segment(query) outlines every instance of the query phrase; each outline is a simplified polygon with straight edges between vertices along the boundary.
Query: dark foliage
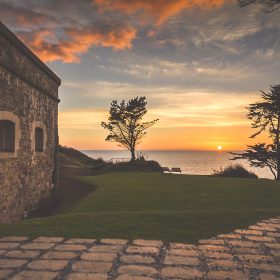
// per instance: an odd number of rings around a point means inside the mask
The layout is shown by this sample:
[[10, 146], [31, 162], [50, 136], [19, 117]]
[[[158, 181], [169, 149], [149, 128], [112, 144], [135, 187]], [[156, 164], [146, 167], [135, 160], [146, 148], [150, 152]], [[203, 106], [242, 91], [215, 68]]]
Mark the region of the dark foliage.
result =
[[214, 170], [213, 174], [212, 175], [214, 176], [225, 177], [229, 177], [246, 178], [253, 178], [258, 179], [258, 176], [252, 172], [249, 171], [245, 169], [242, 165], [238, 164], [234, 165], [232, 165], [225, 168], [221, 168], [220, 170]]
[[107, 136], [106, 141], [112, 141], [118, 143], [119, 146], [123, 147], [131, 152], [131, 160], [135, 162], [135, 149], [136, 147], [147, 133], [147, 129], [154, 125], [159, 119], [147, 122], [142, 122], [142, 118], [147, 112], [146, 104], [147, 105], [146, 97], [137, 97], [130, 100], [126, 103], [124, 100], [119, 104], [116, 99], [112, 101], [110, 111], [110, 115], [107, 123], [103, 122], [101, 124], [103, 128], [109, 131], [109, 135]]
[[139, 172], [137, 171], [144, 172], [162, 172], [162, 169], [159, 163], [155, 161], [136, 160], [133, 162], [127, 162], [119, 163], [108, 165], [105, 171], [108, 172]]
[[264, 167], [268, 167], [271, 171], [275, 179], [280, 180], [280, 83], [279, 85], [270, 86], [270, 90], [267, 94], [261, 90], [263, 102], [259, 102], [252, 104], [250, 104], [248, 108], [249, 112], [247, 115], [248, 119], [252, 120], [252, 128], [258, 130], [250, 138], [254, 138], [264, 132], [268, 133], [272, 143], [267, 144], [265, 143], [260, 143], [251, 146], [247, 146], [247, 149], [242, 153], [232, 153], [235, 157], [231, 160], [244, 159], [250, 162], [251, 166], [263, 168]]
[[121, 171], [119, 172], [134, 171], [157, 172], [161, 172], [161, 166], [155, 161], [146, 161], [142, 153], [140, 152], [138, 153], [134, 162], [124, 162], [118, 163], [106, 162], [101, 158], [97, 159], [93, 159], [89, 157], [81, 152], [72, 148], [59, 146], [59, 152], [60, 170], [59, 174], [61, 179], [62, 177], [65, 181], [65, 177], [74, 176], [90, 176], [102, 174], [110, 172]]
[[265, 12], [269, 13], [274, 11], [278, 9], [279, 9], [280, 5], [280, 0], [238, 0], [239, 4], [241, 7], [246, 6], [252, 4], [261, 4], [263, 7]]

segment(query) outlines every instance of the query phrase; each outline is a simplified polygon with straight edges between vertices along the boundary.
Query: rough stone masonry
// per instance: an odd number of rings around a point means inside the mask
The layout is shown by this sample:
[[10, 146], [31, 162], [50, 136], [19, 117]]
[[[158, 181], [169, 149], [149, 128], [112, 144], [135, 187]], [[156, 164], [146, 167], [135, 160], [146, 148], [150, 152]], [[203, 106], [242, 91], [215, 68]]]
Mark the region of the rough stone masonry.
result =
[[14, 35], [0, 20], [0, 222], [6, 222], [18, 220], [44, 197], [48, 195], [55, 183], [55, 177], [56, 166], [55, 161], [58, 139], [57, 125], [58, 109], [58, 90], [61, 80]]

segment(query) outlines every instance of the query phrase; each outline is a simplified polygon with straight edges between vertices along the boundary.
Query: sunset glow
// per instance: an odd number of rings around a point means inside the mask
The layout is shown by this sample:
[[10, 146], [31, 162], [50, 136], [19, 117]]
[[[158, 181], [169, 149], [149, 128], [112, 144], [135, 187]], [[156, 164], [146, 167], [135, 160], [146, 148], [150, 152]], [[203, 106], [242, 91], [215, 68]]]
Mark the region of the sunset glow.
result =
[[[280, 46], [278, 42], [280, 21], [279, 13], [264, 14], [261, 7], [254, 5], [241, 8], [232, 0], [191, 1], [187, 0], [131, 1], [121, 0], [47, 1], [11, 1], [5, 0], [0, 2], [0, 19], [63, 79], [60, 89], [59, 130], [61, 144], [80, 149], [118, 149], [117, 144], [105, 142], [106, 133], [101, 127], [100, 123], [108, 118], [108, 111], [112, 100], [130, 99], [139, 96], [146, 96], [148, 103], [147, 119], [159, 118], [159, 122], [150, 130], [146, 139], [140, 144], [139, 149], [204, 150], [240, 150], [255, 141], [248, 138], [252, 133], [250, 122], [246, 118], [246, 106], [258, 100], [260, 90], [267, 90], [268, 86], [279, 82], [280, 64]], [[258, 141], [265, 140], [267, 136], [262, 136]]]

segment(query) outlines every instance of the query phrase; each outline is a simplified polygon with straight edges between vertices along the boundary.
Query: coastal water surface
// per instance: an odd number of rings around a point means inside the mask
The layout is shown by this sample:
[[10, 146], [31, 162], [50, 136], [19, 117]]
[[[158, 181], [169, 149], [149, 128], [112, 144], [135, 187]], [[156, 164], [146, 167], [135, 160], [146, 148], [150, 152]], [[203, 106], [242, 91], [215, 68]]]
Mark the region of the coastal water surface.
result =
[[[213, 170], [217, 170], [223, 167], [236, 163], [240, 163], [249, 170], [255, 172], [259, 177], [272, 179], [272, 175], [268, 169], [252, 168], [247, 161], [239, 160], [235, 161], [229, 160], [233, 156], [227, 151], [175, 151], [143, 150], [142, 153], [147, 160], [154, 160], [159, 162], [161, 166], [172, 167], [180, 167], [183, 174], [207, 175], [212, 174]], [[101, 157], [107, 161], [111, 159], [122, 158], [129, 158], [130, 156], [129, 151], [119, 150], [85, 150], [81, 152], [83, 152], [89, 156], [93, 158], [97, 158]]]

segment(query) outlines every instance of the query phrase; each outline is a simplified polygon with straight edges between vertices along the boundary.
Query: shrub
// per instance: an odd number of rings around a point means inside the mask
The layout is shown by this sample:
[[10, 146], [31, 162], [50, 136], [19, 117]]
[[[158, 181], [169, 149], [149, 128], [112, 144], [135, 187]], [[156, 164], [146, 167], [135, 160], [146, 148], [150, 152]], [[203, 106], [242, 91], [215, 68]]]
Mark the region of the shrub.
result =
[[214, 176], [225, 177], [230, 177], [249, 178], [253, 178], [258, 179], [258, 176], [252, 172], [249, 171], [241, 165], [239, 164], [235, 164], [237, 165], [231, 165], [225, 168], [221, 168], [220, 170], [214, 170], [212, 175]]
[[138, 160], [134, 162], [128, 161], [130, 162], [123, 162], [109, 165], [104, 171], [109, 172], [139, 172], [137, 171], [144, 172], [161, 172], [161, 168], [162, 169], [159, 163], [155, 161], [141, 161]]

